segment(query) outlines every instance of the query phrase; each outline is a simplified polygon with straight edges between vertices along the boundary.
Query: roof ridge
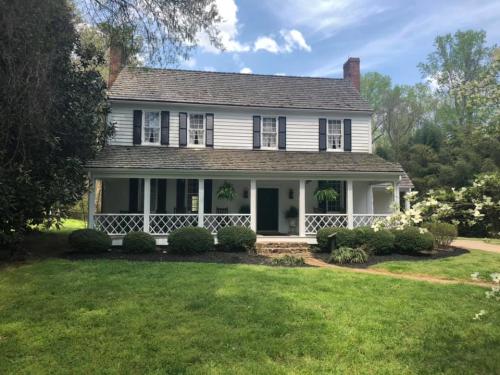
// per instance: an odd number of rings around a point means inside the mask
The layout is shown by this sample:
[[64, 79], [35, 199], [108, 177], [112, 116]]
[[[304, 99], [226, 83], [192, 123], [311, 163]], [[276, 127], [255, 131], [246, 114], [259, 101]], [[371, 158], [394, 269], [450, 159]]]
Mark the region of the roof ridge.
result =
[[333, 77], [316, 77], [312, 76], [292, 75], [271, 74], [255, 73], [242, 73], [238, 72], [216, 71], [209, 71], [189, 69], [164, 68], [160, 68], [143, 66], [144, 67], [136, 66], [125, 66], [123, 70], [127, 69], [132, 70], [142, 70], [146, 71], [148, 70], [162, 72], [174, 71], [175, 72], [200, 73], [204, 74], [225, 75], [253, 76], [284, 78], [310, 79], [319, 80], [327, 80], [348, 82], [349, 81], [343, 78]]

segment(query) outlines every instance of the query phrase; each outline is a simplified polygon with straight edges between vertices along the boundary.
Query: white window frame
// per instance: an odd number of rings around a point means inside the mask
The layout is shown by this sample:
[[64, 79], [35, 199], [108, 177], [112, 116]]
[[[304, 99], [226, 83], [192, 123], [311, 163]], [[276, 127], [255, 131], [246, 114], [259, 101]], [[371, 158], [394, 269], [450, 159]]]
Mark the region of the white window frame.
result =
[[[187, 116], [187, 145], [188, 147], [197, 148], [202, 148], [206, 147], [206, 118], [205, 114], [201, 113], [188, 113]], [[202, 116], [203, 122], [202, 120], [203, 126], [203, 141], [201, 144], [197, 144], [191, 143], [190, 131], [191, 125], [191, 116], [194, 115], [198, 115]]]
[[[334, 152], [342, 152], [344, 149], [344, 131], [343, 120], [336, 118], [327, 118], [326, 128], [326, 135], [327, 151]], [[329, 141], [329, 136], [334, 134], [330, 134], [329, 129], [329, 121], [339, 121], [340, 123], [340, 131], [341, 143], [340, 148], [336, 149], [331, 147]]]
[[[279, 131], [278, 116], [266, 116], [262, 115], [261, 118], [261, 126], [260, 130], [261, 136], [261, 149], [268, 150], [274, 150], [278, 149], [279, 137]], [[264, 118], [269, 119], [274, 119], [275, 121], [275, 131], [276, 139], [275, 146], [273, 147], [268, 147], [264, 146]]]
[[[153, 110], [143, 110], [142, 121], [141, 138], [141, 144], [150, 145], [160, 145], [161, 143], [161, 111]], [[146, 114], [148, 113], [157, 113], [158, 115], [158, 141], [156, 142], [151, 142], [147, 140], [145, 140], [146, 130]]]

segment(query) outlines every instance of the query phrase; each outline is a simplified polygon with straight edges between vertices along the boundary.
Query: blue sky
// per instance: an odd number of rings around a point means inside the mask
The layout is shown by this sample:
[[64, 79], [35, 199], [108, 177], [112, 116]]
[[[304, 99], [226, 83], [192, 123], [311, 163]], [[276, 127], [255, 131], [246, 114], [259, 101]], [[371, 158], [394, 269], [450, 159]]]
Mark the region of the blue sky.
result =
[[222, 41], [227, 49], [222, 53], [211, 47], [204, 35], [199, 36], [199, 46], [190, 59], [179, 66], [185, 69], [310, 76], [341, 77], [343, 63], [349, 56], [360, 57], [362, 72], [375, 71], [390, 75], [395, 83], [412, 84], [422, 80], [417, 66], [433, 49], [434, 38], [438, 35], [467, 29], [486, 30], [489, 44], [500, 43], [500, 1], [433, 0], [411, 1], [357, 0], [267, 0], [263, 1], [239, 0], [216, 0], [224, 22], [220, 25]]

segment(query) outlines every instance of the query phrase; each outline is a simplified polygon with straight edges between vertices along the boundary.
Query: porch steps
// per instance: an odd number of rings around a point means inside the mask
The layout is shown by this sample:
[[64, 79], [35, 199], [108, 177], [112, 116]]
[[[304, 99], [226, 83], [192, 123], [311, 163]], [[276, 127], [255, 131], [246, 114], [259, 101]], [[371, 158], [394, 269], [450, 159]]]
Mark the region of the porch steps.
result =
[[309, 252], [310, 248], [310, 244], [306, 242], [262, 242], [256, 244], [256, 252], [259, 254], [294, 254], [305, 253]]

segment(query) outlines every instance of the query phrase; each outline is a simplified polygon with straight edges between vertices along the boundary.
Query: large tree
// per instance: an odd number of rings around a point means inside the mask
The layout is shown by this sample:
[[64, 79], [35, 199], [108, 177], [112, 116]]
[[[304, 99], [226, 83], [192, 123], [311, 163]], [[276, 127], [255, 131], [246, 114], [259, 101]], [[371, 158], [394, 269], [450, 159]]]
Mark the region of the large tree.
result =
[[[176, 63], [180, 57], [186, 59], [196, 46], [201, 35], [203, 35], [217, 48], [223, 49], [219, 36], [218, 25], [222, 21], [214, 0], [74, 0], [87, 24], [99, 27], [106, 36], [109, 44], [116, 44], [122, 47], [139, 46], [139, 55], [152, 64], [167, 65]], [[127, 58], [134, 56], [125, 48]]]
[[0, 214], [0, 246], [4, 251], [29, 225], [57, 219], [64, 215], [67, 208], [80, 198], [86, 187], [85, 162], [94, 156], [111, 131], [106, 122], [107, 109], [104, 80], [95, 68], [102, 63], [102, 56], [91, 46], [81, 47], [74, 25], [74, 15], [66, 0], [0, 0], [0, 94]]

